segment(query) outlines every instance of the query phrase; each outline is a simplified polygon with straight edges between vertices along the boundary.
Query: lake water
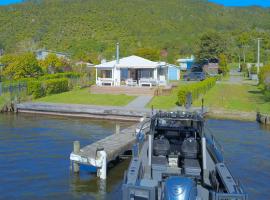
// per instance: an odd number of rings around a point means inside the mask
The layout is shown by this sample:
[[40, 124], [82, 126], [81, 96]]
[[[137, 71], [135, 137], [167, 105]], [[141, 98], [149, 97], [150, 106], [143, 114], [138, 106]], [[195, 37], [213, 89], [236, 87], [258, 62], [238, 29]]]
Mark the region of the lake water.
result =
[[[70, 172], [70, 166], [69, 155], [72, 150], [72, 141], [79, 140], [82, 146], [91, 143], [107, 136], [113, 133], [117, 122], [111, 121], [101, 121], [85, 119], [19, 114], [20, 115], [0, 115], [0, 199], [56, 199], [60, 200], [65, 199], [77, 200], [88, 199], [119, 199], [123, 174], [129, 163], [127, 159], [109, 171], [107, 183], [101, 181], [86, 171], [82, 170], [79, 177]], [[208, 120], [207, 124], [215, 134], [219, 141], [224, 147], [225, 158], [233, 175], [240, 180], [251, 199], [270, 200], [269, 190], [270, 186], [270, 132], [260, 127], [257, 123], [222, 120]], [[133, 123], [120, 123], [122, 128], [127, 127]]]

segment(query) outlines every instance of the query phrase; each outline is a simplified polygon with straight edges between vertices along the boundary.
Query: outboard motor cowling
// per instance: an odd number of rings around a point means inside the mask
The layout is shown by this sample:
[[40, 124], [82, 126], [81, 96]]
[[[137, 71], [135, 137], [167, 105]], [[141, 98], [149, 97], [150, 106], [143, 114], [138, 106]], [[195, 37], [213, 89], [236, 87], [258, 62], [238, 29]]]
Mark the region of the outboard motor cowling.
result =
[[178, 177], [174, 176], [168, 178], [165, 183], [163, 199], [166, 200], [196, 200], [197, 194], [197, 188], [195, 183], [192, 179], [184, 177]]

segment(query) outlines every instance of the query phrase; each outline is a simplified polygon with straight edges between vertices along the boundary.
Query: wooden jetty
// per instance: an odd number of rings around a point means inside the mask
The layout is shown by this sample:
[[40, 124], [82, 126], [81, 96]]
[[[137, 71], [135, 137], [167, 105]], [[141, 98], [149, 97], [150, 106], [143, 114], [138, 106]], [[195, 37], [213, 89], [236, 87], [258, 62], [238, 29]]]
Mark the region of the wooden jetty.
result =
[[74, 142], [74, 150], [70, 155], [70, 159], [73, 163], [73, 168], [74, 172], [79, 172], [79, 165], [82, 164], [97, 167], [97, 176], [102, 179], [106, 179], [107, 173], [107, 165], [109, 162], [114, 160], [121, 155], [130, 150], [132, 150], [133, 146], [136, 142], [136, 134], [142, 129], [146, 134], [149, 130], [149, 125], [144, 121], [132, 126], [121, 131], [118, 127], [119, 133], [118, 131], [114, 134], [96, 142], [86, 146], [80, 149], [80, 146], [78, 142]]

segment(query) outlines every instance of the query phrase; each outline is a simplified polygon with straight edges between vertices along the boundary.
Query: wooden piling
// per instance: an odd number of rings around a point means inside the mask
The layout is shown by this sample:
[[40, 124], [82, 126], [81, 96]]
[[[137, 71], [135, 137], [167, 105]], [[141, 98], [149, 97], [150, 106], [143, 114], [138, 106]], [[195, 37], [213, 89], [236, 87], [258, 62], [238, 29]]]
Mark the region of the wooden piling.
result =
[[119, 134], [120, 132], [120, 125], [118, 124], [116, 124], [115, 129], [115, 134]]
[[[80, 151], [80, 142], [78, 141], [74, 141], [73, 144], [73, 152], [75, 153], [79, 153]], [[78, 163], [74, 161], [73, 164], [73, 169], [74, 173], [79, 173], [80, 168]]]

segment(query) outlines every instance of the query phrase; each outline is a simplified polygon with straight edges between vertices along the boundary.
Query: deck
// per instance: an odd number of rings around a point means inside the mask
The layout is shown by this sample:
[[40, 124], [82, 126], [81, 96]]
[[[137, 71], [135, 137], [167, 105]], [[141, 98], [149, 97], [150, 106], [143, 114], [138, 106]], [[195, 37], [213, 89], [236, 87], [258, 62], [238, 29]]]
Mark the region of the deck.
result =
[[141, 95], [146, 96], [152, 96], [169, 95], [171, 94], [173, 87], [172, 85], [164, 86], [160, 87], [156, 86], [155, 87], [139, 86], [102, 86], [92, 85], [90, 89], [91, 93], [96, 94], [124, 94], [128, 95], [141, 96]]

